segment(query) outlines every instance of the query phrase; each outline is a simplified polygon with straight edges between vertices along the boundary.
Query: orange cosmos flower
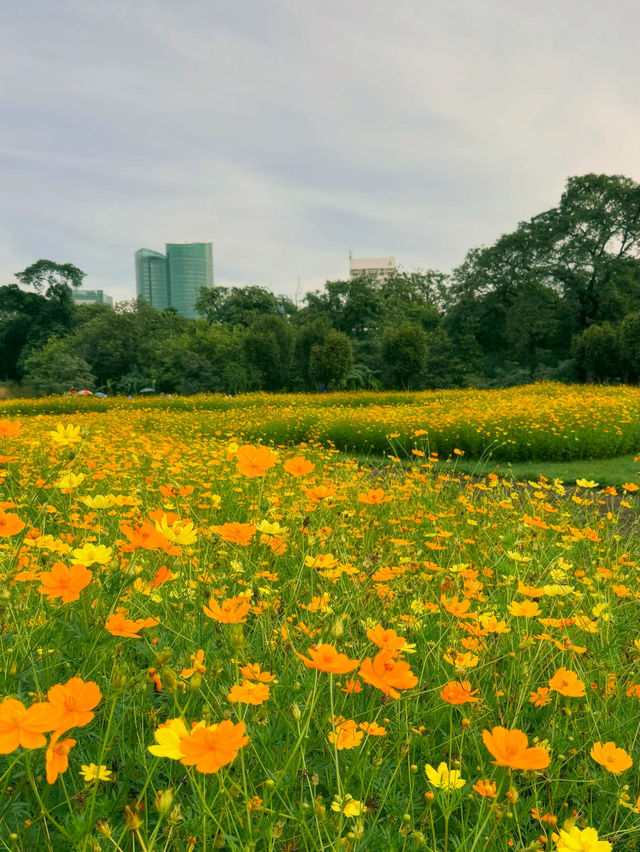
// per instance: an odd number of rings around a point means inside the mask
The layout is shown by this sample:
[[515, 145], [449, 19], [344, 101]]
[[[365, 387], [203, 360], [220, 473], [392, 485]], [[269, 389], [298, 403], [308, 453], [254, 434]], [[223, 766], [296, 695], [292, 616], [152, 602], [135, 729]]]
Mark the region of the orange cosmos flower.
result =
[[14, 513], [6, 512], [4, 510], [0, 510], [0, 537], [6, 537], [15, 535], [22, 531], [26, 524]]
[[398, 690], [411, 688], [418, 683], [418, 679], [412, 672], [409, 664], [403, 661], [397, 661], [395, 657], [387, 651], [383, 650], [372, 659], [364, 658], [358, 673], [362, 680], [381, 690], [385, 694], [395, 698], [401, 697]]
[[275, 681], [276, 676], [267, 671], [262, 671], [259, 663], [253, 663], [240, 667], [241, 674], [247, 679], [251, 681], [258, 681], [264, 683], [269, 683]]
[[91, 571], [81, 564], [76, 564], [69, 567], [60, 562], [55, 562], [49, 572], [42, 572], [39, 576], [41, 585], [37, 590], [45, 595], [50, 600], [60, 598], [63, 603], [79, 600], [81, 590], [91, 582], [93, 576]]
[[244, 445], [239, 448], [236, 454], [237, 462], [236, 469], [241, 475], [252, 478], [264, 476], [267, 470], [273, 466], [277, 460], [277, 455], [266, 447], [262, 446]]
[[337, 717], [334, 721], [334, 730], [328, 733], [328, 739], [330, 743], [335, 744], [337, 750], [348, 750], [360, 745], [364, 735], [363, 730], [358, 730], [358, 726], [354, 720], [345, 720], [341, 717]]
[[605, 743], [596, 742], [591, 749], [590, 754], [593, 759], [614, 774], [618, 774], [623, 771], [631, 767], [633, 763], [631, 756], [623, 749], [617, 747], [614, 742], [610, 741]]
[[212, 527], [212, 531], [220, 536], [223, 540], [234, 544], [238, 544], [245, 547], [249, 545], [255, 531], [255, 525], [236, 522], [231, 522]]
[[358, 727], [369, 736], [383, 736], [387, 734], [387, 729], [377, 723], [377, 722], [374, 721], [370, 722], [364, 722], [360, 723]]
[[7, 698], [0, 703], [0, 754], [9, 754], [21, 746], [26, 749], [38, 748], [46, 744], [44, 733], [53, 730], [57, 725], [57, 716], [50, 705], [46, 702], [37, 703], [27, 709], [19, 699]]
[[549, 688], [543, 687], [539, 687], [536, 691], [530, 693], [529, 702], [533, 704], [537, 707], [541, 707], [550, 703], [552, 699], [549, 695]]
[[206, 666], [204, 666], [204, 653], [203, 649], [199, 649], [195, 654], [190, 654], [190, 660], [193, 665], [191, 667], [185, 668], [180, 672], [180, 676], [186, 679], [190, 678], [196, 673], [200, 675], [204, 674], [206, 671]]
[[373, 505], [377, 505], [388, 502], [392, 499], [390, 496], [386, 496], [384, 491], [381, 487], [376, 489], [371, 489], [367, 492], [358, 495], [358, 501], [365, 504]]
[[20, 425], [18, 421], [11, 421], [5, 418], [0, 420], [0, 437], [15, 437], [19, 433], [20, 429]]
[[138, 548], [152, 551], [159, 550], [164, 550], [168, 552], [175, 548], [170, 543], [156, 528], [154, 524], [145, 519], [139, 527], [133, 527], [123, 523], [120, 528], [122, 532], [130, 542], [121, 549], [126, 552], [131, 552]]
[[291, 475], [296, 477], [300, 477], [310, 473], [314, 470], [315, 465], [308, 460], [302, 457], [293, 457], [285, 461], [283, 465], [284, 470]]
[[495, 798], [497, 794], [496, 782], [491, 782], [489, 779], [480, 780], [472, 787], [480, 796], [484, 797]]
[[49, 689], [47, 695], [49, 701], [57, 715], [55, 729], [62, 732], [74, 727], [81, 727], [89, 723], [94, 717], [93, 709], [97, 706], [102, 696], [98, 685], [92, 681], [85, 682], [81, 677], [73, 677], [65, 685], [57, 684]]
[[377, 624], [372, 628], [367, 629], [367, 637], [379, 647], [393, 655], [396, 656], [404, 650], [407, 644], [404, 638], [397, 635], [396, 631], [392, 629], [384, 629], [381, 625]]
[[154, 618], [138, 619], [134, 620], [127, 618], [124, 611], [120, 610], [110, 615], [105, 623], [105, 628], [113, 635], [128, 638], [140, 638], [139, 631], [143, 629], [157, 625], [158, 621]]
[[549, 688], [567, 697], [583, 697], [585, 694], [585, 686], [583, 681], [579, 679], [575, 673], [562, 666], [553, 676], [549, 681]]
[[270, 694], [270, 689], [267, 684], [256, 682], [246, 679], [244, 679], [241, 685], [235, 684], [231, 689], [227, 697], [232, 703], [238, 703], [249, 704], [258, 706], [268, 699]]
[[337, 651], [332, 645], [326, 644], [321, 644], [316, 647], [312, 647], [309, 652], [310, 659], [297, 652], [295, 653], [303, 662], [307, 668], [314, 668], [326, 672], [337, 674], [343, 674], [353, 671], [359, 664], [359, 660], [351, 660], [344, 654]]
[[209, 617], [219, 622], [230, 624], [244, 623], [246, 621], [245, 617], [251, 607], [251, 602], [245, 597], [238, 596], [226, 599], [220, 604], [211, 596], [208, 607], [203, 605], [203, 611]]
[[308, 498], [314, 502], [318, 502], [328, 498], [334, 496], [336, 492], [335, 487], [319, 485], [312, 488], [304, 488], [305, 492]]
[[461, 682], [457, 681], [450, 681], [440, 692], [440, 696], [448, 703], [454, 705], [460, 705], [468, 703], [477, 703], [479, 700], [476, 696], [478, 689], [472, 691], [470, 682], [466, 680]]
[[76, 744], [76, 740], [70, 738], [59, 741], [61, 731], [55, 731], [51, 736], [49, 744], [46, 751], [46, 779], [49, 784], [53, 784], [56, 780], [58, 776], [66, 771], [68, 767], [68, 755], [71, 748]]
[[508, 609], [511, 614], [515, 616], [530, 617], [534, 617], [540, 613], [540, 609], [538, 603], [529, 599], [519, 602], [515, 601], [508, 605]]
[[547, 750], [541, 747], [529, 747], [527, 735], [519, 729], [511, 730], [498, 726], [493, 728], [491, 732], [484, 730], [482, 735], [485, 746], [496, 759], [494, 762], [496, 765], [525, 770], [530, 769], [544, 769], [550, 764], [550, 756]]
[[358, 679], [353, 676], [345, 681], [345, 685], [340, 687], [341, 691], [342, 691], [348, 694], [353, 694], [358, 693], [362, 691], [362, 685]]
[[522, 581], [518, 579], [518, 591], [528, 597], [536, 598], [538, 597], [542, 597], [546, 594], [544, 588], [540, 587], [529, 586], [522, 583]]
[[443, 594], [441, 597], [441, 602], [445, 610], [454, 616], [464, 618], [472, 617], [468, 611], [470, 607], [470, 601], [467, 599], [458, 600], [458, 596], [456, 595], [450, 599], [446, 598]]
[[241, 722], [235, 724], [229, 720], [225, 720], [220, 723], [207, 726], [202, 725], [194, 727], [189, 735], [180, 739], [179, 748], [184, 757], [180, 760], [183, 765], [194, 765], [197, 771], [204, 773], [213, 773], [236, 758], [239, 750], [249, 742], [249, 738], [245, 734], [245, 724]]

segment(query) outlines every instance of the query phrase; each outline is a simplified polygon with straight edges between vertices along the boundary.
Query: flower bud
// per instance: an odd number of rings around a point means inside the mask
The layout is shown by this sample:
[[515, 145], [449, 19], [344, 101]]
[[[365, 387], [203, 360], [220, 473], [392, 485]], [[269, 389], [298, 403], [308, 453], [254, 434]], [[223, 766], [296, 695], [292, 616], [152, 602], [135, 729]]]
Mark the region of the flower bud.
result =
[[243, 629], [242, 624], [235, 624], [231, 626], [230, 633], [230, 643], [234, 649], [238, 649], [242, 648], [244, 644], [244, 640]]
[[107, 838], [111, 837], [112, 831], [111, 827], [106, 820], [98, 820], [96, 826], [96, 830], [98, 834], [102, 836]]
[[332, 628], [331, 632], [334, 637], [338, 638], [343, 635], [344, 631], [344, 618], [339, 616], [336, 620]]
[[135, 811], [131, 807], [127, 805], [124, 809], [125, 819], [125, 823], [128, 830], [132, 832], [138, 831], [141, 826], [142, 826], [142, 822]]
[[301, 717], [301, 711], [297, 703], [293, 703], [291, 709], [292, 714], [295, 720], [299, 721]]
[[172, 809], [173, 799], [172, 787], [165, 791], [158, 791], [155, 798], [155, 805], [158, 811], [161, 816], [167, 816]]
[[172, 656], [172, 648], [165, 648], [156, 655], [156, 667], [160, 668], [170, 663]]
[[162, 670], [160, 674], [161, 680], [163, 685], [170, 691], [174, 690], [177, 684], [177, 678], [176, 674], [169, 666], [165, 666]]

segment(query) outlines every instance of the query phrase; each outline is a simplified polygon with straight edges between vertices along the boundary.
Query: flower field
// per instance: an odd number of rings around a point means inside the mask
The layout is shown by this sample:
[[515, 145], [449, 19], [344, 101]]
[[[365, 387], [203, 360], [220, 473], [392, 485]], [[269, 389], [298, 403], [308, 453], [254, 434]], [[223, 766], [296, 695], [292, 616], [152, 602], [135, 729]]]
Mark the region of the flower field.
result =
[[[229, 397], [210, 395], [172, 398], [168, 397], [99, 399], [90, 397], [54, 397], [35, 400], [14, 400], [1, 404], [5, 416], [29, 414], [66, 414], [85, 415], [88, 423], [101, 421], [94, 415], [120, 409], [135, 420], [136, 428], [167, 429], [165, 413], [171, 413], [173, 426], [179, 434], [195, 431], [212, 437], [231, 436], [264, 443], [319, 442], [350, 452], [409, 456], [416, 450], [449, 455], [455, 448], [474, 458], [490, 456], [496, 460], [564, 460], [614, 457], [637, 451], [640, 426], [640, 389], [632, 386], [601, 386], [542, 383], [500, 390], [452, 390], [405, 393], [390, 392], [310, 394], [251, 394]], [[197, 418], [187, 416], [198, 411], [204, 416]]]
[[[484, 452], [484, 442], [563, 458], [634, 451], [637, 446], [638, 391], [631, 388], [566, 388], [550, 385], [507, 391], [369, 395], [353, 406], [348, 395], [106, 402], [65, 399], [6, 403], [0, 419], [0, 847], [10, 850], [277, 850], [283, 852], [310, 850], [552, 850], [604, 852], [640, 849], [640, 557], [637, 532], [638, 486], [632, 481], [616, 491], [582, 479], [573, 494], [546, 480], [517, 485], [492, 475], [483, 480], [437, 472], [431, 452]], [[416, 463], [371, 472], [336, 449], [371, 445], [384, 437], [389, 455], [409, 454]]]

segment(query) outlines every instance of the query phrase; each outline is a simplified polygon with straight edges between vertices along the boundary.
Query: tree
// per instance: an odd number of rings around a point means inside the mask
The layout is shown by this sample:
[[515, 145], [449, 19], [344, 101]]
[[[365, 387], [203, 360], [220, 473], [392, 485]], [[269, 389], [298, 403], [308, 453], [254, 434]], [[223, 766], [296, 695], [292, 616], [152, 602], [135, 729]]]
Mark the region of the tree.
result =
[[294, 345], [294, 359], [297, 376], [301, 378], [303, 386], [311, 388], [314, 384], [309, 372], [310, 354], [313, 346], [324, 342], [331, 328], [330, 320], [326, 317], [321, 316], [309, 321], [305, 322], [297, 327]]
[[624, 376], [627, 381], [637, 381], [640, 377], [640, 311], [627, 314], [621, 322], [619, 330], [620, 352], [623, 363]]
[[92, 389], [95, 385], [95, 379], [88, 364], [76, 354], [69, 340], [52, 338], [42, 348], [31, 353], [24, 362], [24, 383], [39, 395], [50, 394], [64, 394], [72, 387], [79, 389]]
[[201, 287], [195, 303], [195, 308], [197, 313], [206, 318], [208, 322], [212, 323], [218, 321], [219, 313], [221, 307], [229, 292], [228, 288], [224, 287]]
[[40, 259], [21, 272], [14, 275], [23, 286], [31, 287], [40, 293], [46, 288], [46, 296], [55, 288], [66, 286], [75, 289], [79, 288], [82, 284], [86, 274], [71, 263], [61, 264], [45, 259]]
[[353, 363], [353, 348], [349, 339], [342, 331], [330, 330], [322, 344], [314, 344], [311, 349], [310, 356], [309, 373], [314, 382], [322, 389], [337, 386], [348, 375]]
[[421, 326], [410, 322], [404, 322], [399, 325], [385, 328], [382, 341], [382, 353], [384, 366], [388, 381], [391, 386], [405, 389], [420, 381], [420, 376], [426, 364], [427, 352], [427, 334]]
[[289, 381], [292, 362], [294, 339], [294, 333], [291, 325], [279, 316], [273, 316], [266, 314], [254, 319], [244, 337], [243, 346], [246, 360], [261, 376], [261, 384], [264, 389], [271, 391], [283, 390]]
[[587, 381], [597, 381], [620, 380], [622, 371], [622, 360], [620, 348], [619, 330], [610, 323], [606, 322], [601, 324], [593, 324], [572, 339], [571, 346], [572, 355], [576, 358], [577, 367]]
[[16, 284], [0, 287], [0, 372], [5, 379], [18, 380], [22, 377], [22, 366], [27, 356], [33, 351], [42, 347], [51, 336], [63, 336], [69, 332], [74, 325], [76, 312], [69, 288], [63, 285], [50, 288], [45, 296], [21, 290]]
[[[513, 356], [514, 330], [522, 326], [523, 303], [518, 295], [527, 290], [526, 301], [536, 300], [543, 314], [527, 307], [525, 313], [534, 314], [537, 328], [521, 348], [520, 361], [535, 361], [531, 351], [554, 349], [557, 360], [569, 357], [569, 340], [594, 323], [616, 322], [626, 313], [640, 309], [640, 185], [622, 176], [588, 174], [569, 178], [558, 206], [519, 224], [515, 232], [501, 236], [492, 247], [471, 250], [452, 275], [446, 324], [455, 341], [469, 335], [464, 318], [473, 322], [473, 335], [486, 361], [485, 370]], [[549, 291], [556, 293], [555, 309]]]

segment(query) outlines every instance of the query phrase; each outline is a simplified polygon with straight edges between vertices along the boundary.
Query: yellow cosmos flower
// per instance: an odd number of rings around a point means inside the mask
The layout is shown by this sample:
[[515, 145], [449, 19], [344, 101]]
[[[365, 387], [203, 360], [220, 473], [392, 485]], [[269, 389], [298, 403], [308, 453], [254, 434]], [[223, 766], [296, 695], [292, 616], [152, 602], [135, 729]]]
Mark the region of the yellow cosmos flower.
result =
[[76, 488], [85, 480], [85, 474], [76, 474], [71, 472], [62, 476], [56, 486], [62, 490], [70, 490]]
[[170, 525], [165, 514], [159, 522], [155, 522], [156, 529], [170, 541], [179, 545], [190, 545], [197, 541], [197, 535], [192, 521], [176, 521]]
[[88, 496], [81, 498], [81, 502], [85, 504], [88, 508], [95, 510], [102, 510], [110, 508], [113, 504], [113, 500], [111, 495], [97, 495], [93, 496], [89, 495]]
[[553, 839], [556, 845], [557, 852], [610, 852], [612, 849], [612, 844], [607, 841], [599, 840], [597, 832], [594, 828], [586, 828], [581, 830], [576, 826], [569, 823], [565, 823], [564, 828], [560, 830], [559, 834], [553, 833]]
[[81, 770], [79, 774], [81, 774], [86, 782], [99, 781], [110, 781], [111, 780], [112, 771], [107, 769], [105, 765], [96, 766], [98, 765], [91, 763], [90, 764], [81, 766]]
[[349, 794], [345, 794], [345, 797], [335, 797], [335, 798], [331, 805], [331, 810], [338, 813], [342, 812], [345, 817], [351, 818], [358, 817], [365, 813], [367, 809], [363, 802], [356, 800]]
[[74, 426], [70, 424], [66, 426], [58, 424], [55, 430], [48, 433], [54, 442], [60, 446], [69, 446], [79, 442], [81, 440], [80, 427]]
[[189, 732], [184, 721], [180, 718], [169, 720], [158, 728], [154, 733], [155, 745], [148, 747], [148, 751], [155, 756], [169, 758], [175, 760], [181, 760], [185, 755], [180, 749], [180, 742], [184, 737], [188, 736]]
[[257, 531], [266, 536], [281, 536], [287, 533], [287, 528], [282, 526], [277, 522], [270, 522], [266, 520], [261, 520], [256, 527]]
[[72, 550], [73, 564], [81, 564], [88, 566], [95, 564], [104, 565], [108, 564], [111, 559], [112, 553], [112, 549], [103, 545], [95, 545], [91, 543], [86, 543], [83, 547]]
[[446, 763], [441, 762], [436, 770], [431, 764], [426, 764], [425, 770], [429, 783], [433, 786], [447, 792], [452, 792], [463, 787], [466, 782], [461, 776], [460, 770], [450, 770]]
[[594, 481], [581, 478], [576, 480], [576, 485], [583, 488], [593, 488], [597, 487], [599, 483]]

